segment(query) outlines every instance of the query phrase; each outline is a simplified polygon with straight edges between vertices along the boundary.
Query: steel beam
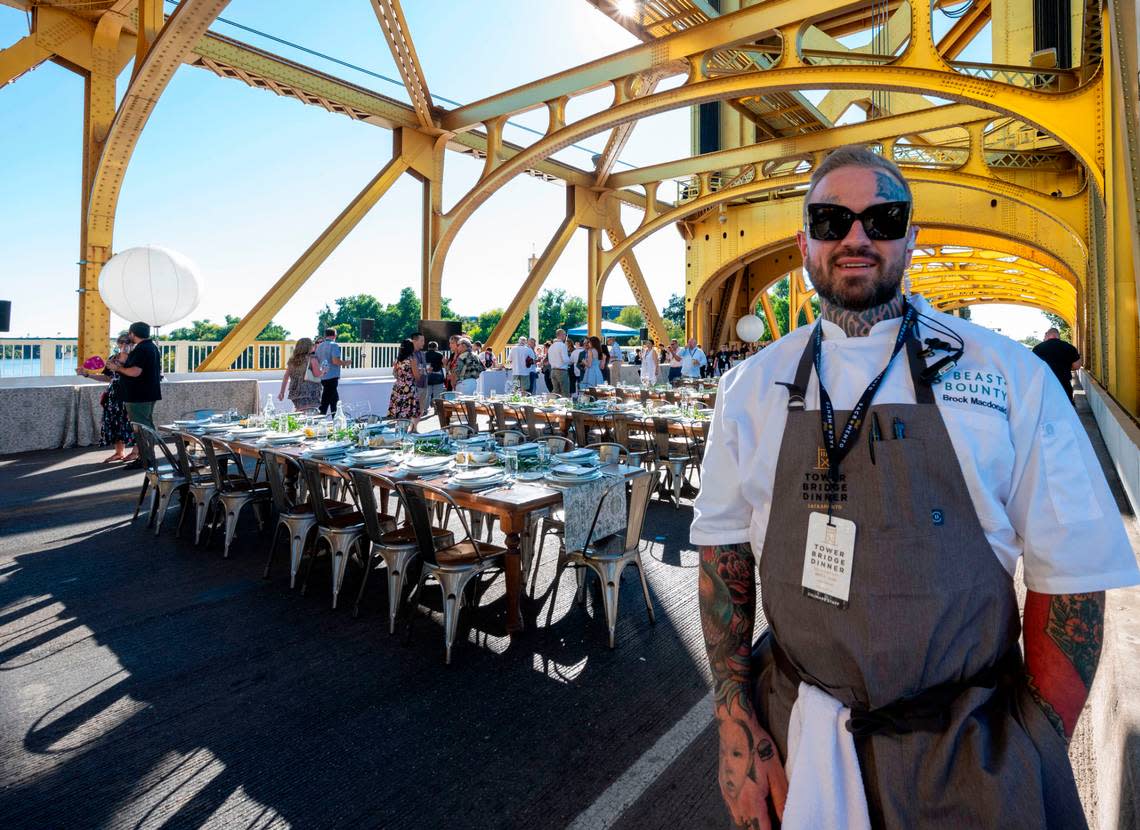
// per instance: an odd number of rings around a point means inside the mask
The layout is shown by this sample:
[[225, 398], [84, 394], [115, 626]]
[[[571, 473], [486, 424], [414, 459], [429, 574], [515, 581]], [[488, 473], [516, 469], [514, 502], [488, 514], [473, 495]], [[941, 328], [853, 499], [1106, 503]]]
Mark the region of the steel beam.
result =
[[[631, 249], [621, 260], [621, 266], [652, 338], [659, 343], [668, 339], [668, 330], [654, 301], [639, 265]], [[606, 231], [610, 245], [615, 246], [621, 243], [626, 236], [618, 215], [613, 222], [607, 224]], [[604, 286], [604, 275], [591, 275], [602, 280]], [[600, 256], [598, 262], [602, 261]]]
[[35, 34], [29, 34], [10, 46], [0, 51], [0, 87], [4, 86], [51, 58], [53, 53], [39, 45]]
[[408, 26], [399, 0], [372, 0], [372, 5], [413, 106], [421, 129], [435, 130], [432, 100], [421, 64], [416, 53]]
[[84, 355], [102, 353], [109, 335], [108, 319], [96, 306], [98, 275], [103, 265], [110, 256], [116, 207], [126, 169], [142, 131], [159, 98], [175, 72], [192, 48], [227, 4], [229, 0], [182, 0], [161, 31], [133, 78], [116, 112], [92, 175], [85, 217], [81, 279], [79, 352]]
[[408, 160], [397, 154], [366, 186], [241, 320], [199, 366], [197, 371], [225, 371], [303, 285], [408, 168]]
[[950, 104], [916, 112], [837, 127], [824, 131], [802, 135], [793, 139], [776, 139], [619, 172], [610, 176], [608, 183], [610, 187], [617, 189], [697, 175], [701, 173], [734, 169], [748, 165], [821, 153], [849, 144], [863, 144], [900, 136], [921, 130], [943, 129], [995, 116], [991, 111], [974, 105]]
[[563, 96], [585, 93], [627, 77], [671, 63], [688, 60], [690, 56], [739, 41], [742, 37], [762, 33], [828, 12], [835, 6], [830, 0], [768, 0], [768, 2], [713, 19], [700, 25], [503, 92], [448, 112], [441, 118], [441, 128], [456, 132], [496, 117], [511, 115], [540, 107]]
[[570, 187], [567, 191], [567, 212], [563, 221], [553, 235], [535, 265], [506, 309], [503, 316], [488, 338], [485, 345], [490, 346], [496, 354], [505, 347], [508, 339], [512, 334], [541, 288], [554, 265], [579, 226], [577, 221], [573, 203], [575, 190]]

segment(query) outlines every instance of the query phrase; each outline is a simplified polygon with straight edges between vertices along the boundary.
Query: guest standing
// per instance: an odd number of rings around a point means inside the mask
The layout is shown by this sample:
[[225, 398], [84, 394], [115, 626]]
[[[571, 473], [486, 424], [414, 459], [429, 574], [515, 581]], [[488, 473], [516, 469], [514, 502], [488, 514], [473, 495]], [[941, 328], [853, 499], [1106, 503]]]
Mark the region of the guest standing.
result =
[[617, 386], [621, 384], [621, 369], [623, 362], [623, 353], [621, 348], [617, 343], [616, 338], [609, 338], [608, 345], [608, 351], [609, 357], [607, 366], [608, 370], [607, 380], [613, 385]]
[[552, 346], [552, 341], [546, 341], [541, 349], [540, 360], [541, 371], [543, 375], [545, 384], [546, 392], [548, 393], [553, 391], [552, 369], [550, 361], [550, 350]]
[[640, 376], [643, 384], [647, 383], [654, 386], [658, 380], [658, 374], [659, 360], [657, 351], [653, 343], [647, 340], [645, 344], [640, 369]]
[[593, 387], [602, 385], [604, 379], [601, 370], [601, 363], [602, 345], [598, 336], [591, 336], [588, 341], [589, 347], [586, 351], [585, 366], [585, 372], [581, 381], [581, 387]]
[[509, 357], [512, 376], [512, 384], [521, 391], [529, 391], [529, 379], [531, 368], [534, 362], [534, 352], [530, 349], [526, 337], [519, 337], [517, 344], [511, 350]]
[[307, 412], [317, 408], [322, 398], [322, 387], [319, 381], [307, 379], [309, 376], [320, 377], [320, 365], [314, 353], [313, 339], [302, 337], [296, 343], [292, 354], [287, 363], [279, 391], [278, 400], [283, 401], [286, 394], [297, 412]]
[[672, 383], [681, 377], [682, 373], [683, 362], [682, 357], [678, 348], [678, 343], [675, 339], [670, 341], [667, 358], [668, 362], [668, 381]]
[[427, 391], [426, 400], [422, 408], [423, 414], [429, 412], [435, 399], [441, 396], [445, 388], [444, 359], [442, 352], [440, 352], [436, 341], [431, 341], [425, 354], [427, 369], [426, 387]]
[[486, 369], [493, 369], [495, 366], [495, 357], [493, 351], [490, 346], [487, 346], [482, 356], [482, 362]]
[[342, 359], [341, 347], [336, 341], [337, 329], [329, 327], [324, 330], [324, 339], [315, 347], [315, 355], [321, 370], [319, 374], [322, 392], [319, 404], [320, 415], [331, 413], [335, 415], [339, 401], [338, 385], [341, 374], [341, 367], [350, 365], [348, 361]]
[[421, 413], [419, 407], [419, 395], [415, 376], [417, 369], [414, 356], [416, 350], [412, 340], [406, 338], [400, 344], [393, 370], [394, 384], [390, 396], [388, 418], [412, 420], [411, 431], [415, 432]]
[[[115, 452], [105, 459], [103, 463], [119, 461], [133, 462], [137, 456], [137, 450], [134, 450], [134, 437], [124, 403], [120, 376], [106, 368], [95, 372], [81, 367], [76, 372], [83, 376], [108, 383], [108, 387], [102, 394], [101, 446], [114, 446]], [[108, 357], [108, 363], [116, 359], [126, 362], [131, 344], [129, 337], [124, 331], [117, 340], [118, 352]], [[123, 453], [126, 447], [133, 448], [129, 456]]]
[[450, 335], [448, 343], [448, 356], [445, 365], [445, 388], [450, 391], [456, 390], [456, 366], [459, 348], [460, 335]]
[[569, 394], [573, 394], [581, 384], [581, 381], [585, 371], [585, 351], [581, 341], [575, 341], [570, 352], [569, 390]]
[[566, 332], [562, 329], [557, 329], [555, 339], [549, 346], [547, 350], [547, 362], [549, 366], [552, 385], [550, 391], [563, 395], [568, 394], [571, 390], [570, 376], [571, 368], [571, 361], [569, 352], [566, 342]]
[[456, 391], [463, 395], [472, 395], [476, 393], [477, 379], [484, 370], [482, 362], [472, 349], [471, 341], [465, 338], [460, 338], [458, 342], [456, 361]]
[[[161, 356], [157, 347], [150, 338], [150, 325], [143, 322], [133, 322], [129, 328], [128, 334], [132, 347], [125, 360], [112, 359], [107, 368], [121, 376], [120, 380], [126, 411], [130, 421], [154, 429], [153, 414], [154, 405], [161, 397]], [[127, 467], [134, 469], [142, 466], [136, 455]]]

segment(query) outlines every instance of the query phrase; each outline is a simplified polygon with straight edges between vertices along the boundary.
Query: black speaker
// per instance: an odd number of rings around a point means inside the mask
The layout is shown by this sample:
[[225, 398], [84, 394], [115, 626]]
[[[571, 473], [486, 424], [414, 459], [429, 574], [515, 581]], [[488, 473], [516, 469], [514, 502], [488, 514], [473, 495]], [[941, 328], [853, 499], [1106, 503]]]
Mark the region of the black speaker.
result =
[[359, 325], [360, 337], [362, 342], [371, 342], [374, 335], [375, 320], [371, 318], [359, 318]]
[[0, 301], [0, 332], [8, 332], [10, 329], [11, 307], [11, 301]]
[[639, 332], [639, 336], [640, 340], [644, 342], [649, 339], [649, 329], [646, 327], [641, 327]]

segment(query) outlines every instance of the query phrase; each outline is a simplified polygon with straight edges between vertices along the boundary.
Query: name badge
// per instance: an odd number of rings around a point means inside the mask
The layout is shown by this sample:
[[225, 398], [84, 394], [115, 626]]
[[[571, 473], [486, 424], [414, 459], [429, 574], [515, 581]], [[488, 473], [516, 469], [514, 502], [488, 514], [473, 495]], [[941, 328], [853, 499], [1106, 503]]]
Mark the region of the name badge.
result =
[[829, 518], [826, 513], [812, 512], [809, 517], [802, 581], [802, 590], [804, 595], [841, 609], [847, 608], [855, 540], [856, 527], [853, 521], [836, 517]]

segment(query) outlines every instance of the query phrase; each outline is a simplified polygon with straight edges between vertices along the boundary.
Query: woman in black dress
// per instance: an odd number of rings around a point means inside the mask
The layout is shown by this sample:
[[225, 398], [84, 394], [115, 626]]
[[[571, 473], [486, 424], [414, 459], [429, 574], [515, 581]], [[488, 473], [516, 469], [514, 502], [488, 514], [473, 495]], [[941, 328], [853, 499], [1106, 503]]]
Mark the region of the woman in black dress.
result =
[[[80, 367], [76, 373], [86, 377], [108, 383], [108, 387], [102, 398], [103, 412], [101, 426], [101, 446], [114, 446], [115, 452], [102, 463], [121, 461], [131, 462], [137, 458], [137, 452], [134, 448], [134, 437], [121, 393], [119, 375], [106, 369], [95, 371]], [[121, 361], [125, 361], [131, 345], [128, 337], [124, 334], [117, 339], [118, 357]], [[125, 454], [126, 448], [131, 448], [131, 454]]]

